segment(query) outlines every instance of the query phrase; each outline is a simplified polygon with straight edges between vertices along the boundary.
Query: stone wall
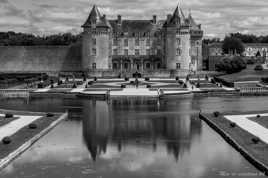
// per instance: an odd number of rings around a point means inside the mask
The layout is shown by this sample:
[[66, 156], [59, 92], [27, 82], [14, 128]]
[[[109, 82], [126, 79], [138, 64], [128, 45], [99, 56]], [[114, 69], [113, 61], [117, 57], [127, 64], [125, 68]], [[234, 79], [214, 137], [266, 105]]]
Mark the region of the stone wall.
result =
[[77, 72], [82, 70], [81, 59], [81, 44], [76, 44], [71, 46], [0, 46], [0, 72], [10, 72], [14, 73], [19, 72], [38, 72], [57, 73], [62, 71]]

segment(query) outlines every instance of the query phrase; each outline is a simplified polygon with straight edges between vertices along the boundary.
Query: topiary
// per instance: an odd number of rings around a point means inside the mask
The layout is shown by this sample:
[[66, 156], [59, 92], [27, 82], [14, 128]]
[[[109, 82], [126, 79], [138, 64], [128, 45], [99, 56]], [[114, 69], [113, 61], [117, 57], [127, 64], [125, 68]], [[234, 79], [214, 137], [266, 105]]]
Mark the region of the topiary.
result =
[[178, 76], [175, 78], [177, 82], [178, 80], [179, 82], [179, 77]]
[[258, 144], [260, 141], [261, 140], [257, 137], [255, 137], [251, 139], [254, 144]]
[[73, 88], [77, 88], [77, 85], [74, 83], [72, 87]]
[[151, 85], [149, 84], [147, 84], [147, 88], [151, 88]]
[[28, 128], [31, 129], [36, 129], [37, 127], [38, 126], [34, 123], [32, 123], [28, 125]]
[[97, 81], [97, 77], [94, 77], [94, 81]]
[[214, 117], [216, 117], [220, 116], [220, 112], [216, 111], [213, 113]]
[[5, 144], [10, 144], [11, 142], [11, 138], [7, 136], [8, 137], [4, 137], [2, 140], [2, 143]]
[[88, 85], [92, 85], [93, 83], [93, 81], [89, 81], [88, 84]]
[[121, 84], [121, 88], [126, 88], [126, 85], [125, 84]]
[[255, 117], [259, 118], [262, 116], [258, 115]]
[[5, 116], [5, 118], [13, 118], [14, 117], [13, 114], [9, 113], [6, 113]]
[[47, 112], [46, 117], [53, 117], [55, 115], [52, 113], [48, 113]]
[[125, 81], [129, 81], [129, 78], [127, 77], [125, 77]]
[[145, 77], [145, 81], [149, 81], [151, 79], [149, 77]]
[[230, 127], [234, 128], [235, 126], [236, 128], [236, 123], [232, 122], [230, 123]]

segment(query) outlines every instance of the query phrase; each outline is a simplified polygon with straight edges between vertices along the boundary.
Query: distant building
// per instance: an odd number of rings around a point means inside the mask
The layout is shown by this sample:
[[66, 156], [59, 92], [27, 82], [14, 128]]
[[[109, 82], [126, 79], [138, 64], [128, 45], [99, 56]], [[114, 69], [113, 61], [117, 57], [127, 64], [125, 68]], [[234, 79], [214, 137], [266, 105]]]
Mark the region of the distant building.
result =
[[162, 69], [173, 70], [183, 70], [196, 71], [202, 69], [202, 42], [203, 32], [200, 25], [195, 22], [190, 12], [187, 18], [179, 6], [177, 7], [172, 15], [167, 15], [166, 20], [158, 20], [155, 14], [151, 20], [126, 20], [120, 14], [116, 20], [109, 20], [106, 16], [101, 14], [96, 6], [94, 5], [86, 22], [82, 25], [83, 31], [82, 57], [83, 65], [85, 70], [111, 70], [129, 71], [133, 70], [137, 71]]
[[[209, 44], [203, 45], [203, 69], [206, 70], [214, 71], [215, 70], [215, 66], [219, 61], [221, 59], [225, 56], [222, 50], [222, 43], [213, 43]], [[245, 50], [243, 54], [247, 59], [252, 58], [263, 58], [261, 59], [267, 63], [268, 59], [268, 44], [264, 43], [246, 43], [244, 44]]]

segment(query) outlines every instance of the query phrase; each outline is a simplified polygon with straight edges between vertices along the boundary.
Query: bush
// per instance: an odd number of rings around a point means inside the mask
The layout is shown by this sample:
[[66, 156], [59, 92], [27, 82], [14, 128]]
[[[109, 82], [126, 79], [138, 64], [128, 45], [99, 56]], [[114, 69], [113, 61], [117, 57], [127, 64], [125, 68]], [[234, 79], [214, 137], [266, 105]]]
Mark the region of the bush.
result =
[[88, 85], [92, 85], [93, 83], [93, 81], [89, 81], [88, 84]]
[[177, 82], [178, 80], [179, 82], [179, 77], [178, 76], [175, 78]]
[[147, 84], [147, 88], [151, 88], [151, 85], [149, 84]]
[[129, 81], [129, 78], [127, 77], [125, 77], [125, 81]]
[[13, 114], [9, 113], [6, 113], [5, 116], [5, 118], [13, 118], [14, 117]]
[[97, 77], [94, 77], [94, 81], [96, 82], [97, 81]]
[[248, 66], [249, 65], [255, 64], [255, 61], [252, 59], [248, 59], [247, 62]]
[[126, 85], [125, 84], [121, 84], [121, 88], [126, 88]]
[[200, 83], [198, 82], [197, 81], [196, 88], [200, 88]]
[[183, 87], [183, 88], [187, 88], [187, 86], [184, 82]]
[[46, 117], [53, 117], [55, 115], [52, 113], [48, 113], [47, 112]]
[[60, 85], [64, 83], [60, 80], [58, 80], [57, 84]]
[[258, 144], [260, 141], [261, 140], [257, 137], [255, 137], [251, 139], [254, 144]]
[[219, 117], [220, 116], [220, 112], [216, 111], [213, 113], [214, 117]]
[[2, 143], [5, 144], [10, 144], [11, 142], [11, 138], [9, 137], [5, 137], [2, 139]]
[[32, 123], [28, 125], [28, 128], [31, 129], [36, 129], [37, 127], [37, 125], [33, 123]]
[[149, 77], [145, 77], [145, 81], [149, 81], [151, 79]]
[[236, 73], [242, 71], [244, 69], [246, 69], [246, 65], [247, 66], [245, 62], [242, 58], [238, 56], [233, 56], [235, 57], [226, 57], [220, 60], [220, 62], [218, 62], [215, 66], [217, 71], [221, 72], [225, 72], [230, 74], [232, 73]]
[[256, 71], [262, 71], [263, 70], [263, 66], [261, 65], [256, 65], [254, 69]]
[[265, 77], [261, 78], [261, 80], [262, 82], [267, 84], [268, 82], [268, 77]]
[[231, 124], [230, 122], [230, 127], [234, 128], [235, 126], [236, 128], [236, 123], [232, 122]]
[[38, 83], [37, 86], [38, 89], [43, 88], [44, 88], [44, 84], [42, 83]]
[[259, 118], [262, 116], [258, 115], [255, 117]]
[[77, 88], [77, 85], [74, 83], [72, 87], [73, 88]]

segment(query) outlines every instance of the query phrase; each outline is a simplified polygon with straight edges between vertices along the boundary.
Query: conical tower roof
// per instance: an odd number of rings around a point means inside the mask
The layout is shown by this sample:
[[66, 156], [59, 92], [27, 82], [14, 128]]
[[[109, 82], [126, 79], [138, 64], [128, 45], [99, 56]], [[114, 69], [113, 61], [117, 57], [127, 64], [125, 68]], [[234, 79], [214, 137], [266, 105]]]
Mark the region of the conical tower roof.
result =
[[93, 23], [97, 27], [106, 27], [110, 28], [111, 26], [108, 21], [107, 21], [105, 16], [102, 16], [98, 9], [99, 8], [95, 5], [94, 5], [86, 21], [82, 27], [91, 27]]
[[185, 20], [186, 20], [185, 16], [182, 10], [179, 5], [178, 5], [175, 10], [171, 18], [166, 21], [165, 25], [178, 25], [185, 24]]

